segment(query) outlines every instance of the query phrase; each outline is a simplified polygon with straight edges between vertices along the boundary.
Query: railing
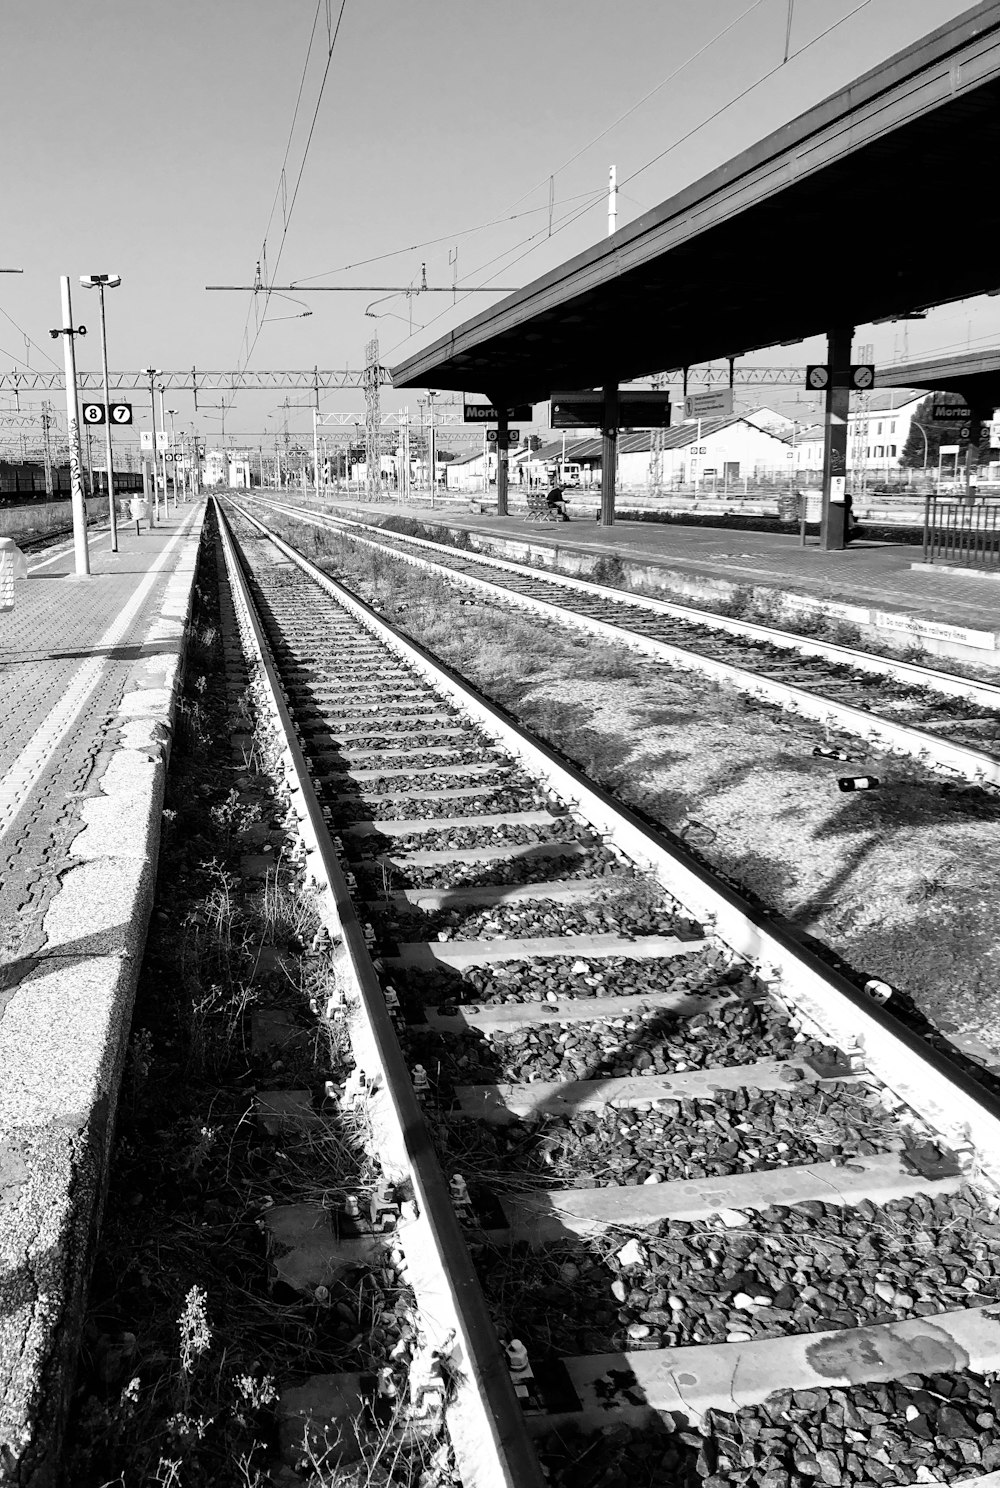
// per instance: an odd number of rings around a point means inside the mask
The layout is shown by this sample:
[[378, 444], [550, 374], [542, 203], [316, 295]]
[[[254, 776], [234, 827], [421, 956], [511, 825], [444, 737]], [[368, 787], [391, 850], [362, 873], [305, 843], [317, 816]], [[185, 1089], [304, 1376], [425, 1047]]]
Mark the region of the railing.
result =
[[931, 495], [925, 501], [923, 556], [925, 563], [943, 562], [971, 568], [1000, 570], [1000, 504], [964, 500], [944, 499]]

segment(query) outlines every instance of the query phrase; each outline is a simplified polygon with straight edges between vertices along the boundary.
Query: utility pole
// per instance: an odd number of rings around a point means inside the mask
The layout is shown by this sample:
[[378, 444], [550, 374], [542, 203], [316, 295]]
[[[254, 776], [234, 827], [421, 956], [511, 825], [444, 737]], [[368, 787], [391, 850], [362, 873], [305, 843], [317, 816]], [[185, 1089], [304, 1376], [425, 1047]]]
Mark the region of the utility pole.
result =
[[315, 407], [312, 409], [313, 427], [314, 484], [314, 491], [317, 501], [320, 496], [319, 438], [319, 416], [318, 411]]
[[381, 500], [381, 432], [379, 344], [377, 332], [366, 345], [363, 377], [366, 419], [365, 424], [366, 491], [369, 501]]
[[427, 394], [429, 411], [429, 457], [431, 506], [434, 510], [436, 494], [436, 432], [434, 418], [434, 402], [437, 392], [428, 390]]
[[616, 230], [617, 220], [617, 192], [616, 165], [612, 164], [609, 169], [608, 212], [608, 221], [607, 236], [612, 236]]
[[54, 493], [53, 482], [53, 474], [50, 437], [50, 428], [52, 413], [51, 404], [47, 401], [43, 401], [41, 418], [43, 438], [43, 452], [45, 487], [47, 497], [51, 499]]
[[72, 318], [69, 276], [61, 276], [62, 329], [51, 331], [53, 338], [63, 335], [64, 350], [72, 513], [74, 539], [75, 571], [78, 576], [90, 575], [90, 564], [86, 530], [87, 515], [83, 489], [79, 432], [74, 338], [79, 332], [72, 324]]

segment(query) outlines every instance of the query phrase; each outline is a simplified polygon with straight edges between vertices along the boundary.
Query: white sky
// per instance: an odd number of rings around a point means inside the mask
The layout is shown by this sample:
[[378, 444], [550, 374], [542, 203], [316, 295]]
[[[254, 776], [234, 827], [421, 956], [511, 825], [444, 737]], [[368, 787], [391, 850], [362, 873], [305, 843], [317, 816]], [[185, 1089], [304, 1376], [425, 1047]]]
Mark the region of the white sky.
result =
[[[466, 284], [523, 285], [605, 234], [607, 170], [613, 161], [625, 186], [619, 200], [619, 227], [968, 6], [946, 0], [872, 0], [799, 58], [793, 54], [860, 0], [794, 0], [790, 61], [781, 67], [789, 0], [492, 0], [348, 0], [284, 246], [280, 175], [300, 80], [302, 100], [286, 163], [286, 201], [290, 202], [326, 59], [327, 0], [321, 0], [314, 53], [304, 71], [316, 0], [89, 0], [5, 0], [2, 10], [3, 267], [24, 268], [23, 276], [0, 276], [0, 309], [29, 334], [37, 349], [0, 312], [0, 372], [63, 363], [48, 330], [59, 323], [59, 274], [74, 279], [74, 318], [97, 330], [97, 297], [75, 287], [79, 273], [118, 271], [124, 284], [107, 298], [111, 368], [242, 366], [256, 330], [250, 295], [206, 293], [205, 284], [250, 284], [265, 235], [271, 265], [281, 251], [278, 281], [386, 285], [417, 283], [424, 262], [429, 284], [452, 283], [451, 253]], [[376, 323], [385, 361], [396, 361], [493, 302], [478, 294], [452, 309], [450, 295], [389, 300], [378, 323], [363, 315], [374, 294], [325, 294], [272, 302], [248, 363], [253, 368], [357, 367]], [[941, 310], [908, 328], [910, 354], [960, 348], [1000, 330], [995, 299]], [[242, 395], [227, 418], [227, 433], [259, 437], [283, 423], [282, 393]], [[776, 74], [648, 170], [644, 164], [773, 68]], [[919, 204], [895, 202], [886, 182], [886, 222], [919, 232]], [[880, 361], [904, 354], [902, 326], [871, 333]], [[594, 206], [547, 238], [550, 175], [557, 222], [593, 197]], [[821, 342], [763, 356], [781, 364], [819, 359]], [[362, 408], [361, 393], [324, 394], [323, 410]], [[830, 225], [880, 251], [867, 222]], [[78, 344], [81, 368], [100, 366], [97, 334]], [[592, 140], [679, 67], [678, 75], [594, 144]], [[191, 394], [174, 393], [179, 425], [194, 420]], [[384, 408], [415, 401], [413, 390], [383, 395]], [[290, 428], [311, 429], [309, 410], [291, 409]], [[220, 427], [205, 414], [197, 426], [209, 436]], [[409, 339], [410, 311], [416, 324], [435, 321]], [[728, 34], [682, 66], [733, 21]]]

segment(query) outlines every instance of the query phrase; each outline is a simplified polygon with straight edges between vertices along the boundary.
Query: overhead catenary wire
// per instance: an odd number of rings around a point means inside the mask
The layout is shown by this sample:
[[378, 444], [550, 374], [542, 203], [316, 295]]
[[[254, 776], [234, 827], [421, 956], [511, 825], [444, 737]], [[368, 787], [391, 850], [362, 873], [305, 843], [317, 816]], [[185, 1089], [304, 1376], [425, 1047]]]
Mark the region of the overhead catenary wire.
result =
[[[335, 50], [342, 26], [347, 0], [341, 0], [335, 25], [331, 26], [329, 4], [327, 8], [327, 56], [290, 201], [286, 192], [286, 171], [287, 159], [316, 32], [319, 14], [325, 0], [318, 0], [298, 93], [292, 127], [279, 179], [279, 185], [268, 222], [270, 227], [278, 194], [283, 194], [283, 225], [276, 258], [268, 276], [272, 278], [276, 275], [285, 246], [307, 161]], [[242, 362], [242, 369], [247, 367], [258, 342], [265, 321], [271, 292], [265, 288], [264, 305], [258, 316], [255, 335]], [[248, 334], [249, 322], [249, 309], [257, 307], [257, 292], [253, 291], [244, 330], [244, 345]], [[266, 232], [261, 257], [266, 264]], [[229, 407], [233, 406], [236, 396], [234, 391]]]
[[[787, 56], [685, 133], [620, 181], [619, 189], [631, 182], [706, 127], [772, 77], [788, 62], [802, 55], [831, 33], [870, 5], [873, 0], [861, 0], [850, 11]], [[552, 236], [570, 226], [594, 208], [592, 203], [563, 216], [547, 236]], [[508, 270], [541, 245], [533, 240], [542, 234], [533, 234], [524, 240], [524, 250], [518, 257], [502, 265], [491, 278]], [[508, 254], [503, 254], [471, 271], [469, 277], [479, 274]], [[428, 327], [445, 316], [452, 307], [447, 307], [427, 323]], [[409, 336], [395, 343], [386, 354], [393, 352], [410, 340]]]
[[[58, 370], [62, 370], [59, 365], [43, 347], [39, 346], [2, 306], [0, 306], [0, 313], [22, 336], [28, 344], [38, 352]], [[10, 357], [16, 364], [18, 358]], [[9, 356], [9, 353], [2, 353]]]
[[[474, 227], [458, 230], [395, 250], [352, 262], [329, 270], [306, 276], [299, 276], [291, 281], [295, 285], [304, 285], [314, 279], [348, 271], [443, 243], [452, 242], [457, 238], [471, 235], [519, 218], [549, 211], [551, 203], [520, 212], [492, 218]], [[590, 198], [605, 197], [604, 187], [598, 189], [579, 193], [563, 199], [562, 203]]]

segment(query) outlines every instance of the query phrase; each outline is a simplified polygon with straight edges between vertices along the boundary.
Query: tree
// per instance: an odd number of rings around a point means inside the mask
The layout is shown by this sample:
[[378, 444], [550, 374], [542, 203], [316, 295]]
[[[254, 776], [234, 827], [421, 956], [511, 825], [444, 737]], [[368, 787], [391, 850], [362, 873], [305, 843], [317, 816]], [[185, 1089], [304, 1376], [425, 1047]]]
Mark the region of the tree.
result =
[[[900, 457], [900, 466], [921, 469], [925, 466], [924, 440], [920, 432], [922, 428], [927, 437], [926, 464], [927, 469], [937, 469], [940, 446], [958, 444], [960, 448], [959, 461], [963, 464], [969, 440], [961, 437], [961, 425], [956, 422], [937, 421], [933, 420], [934, 403], [956, 406], [963, 405], [965, 401], [962, 394], [943, 392], [930, 395], [920, 403], [912, 420], [908, 436]], [[979, 448], [980, 463], [988, 462], [990, 450], [988, 424], [984, 422]]]

